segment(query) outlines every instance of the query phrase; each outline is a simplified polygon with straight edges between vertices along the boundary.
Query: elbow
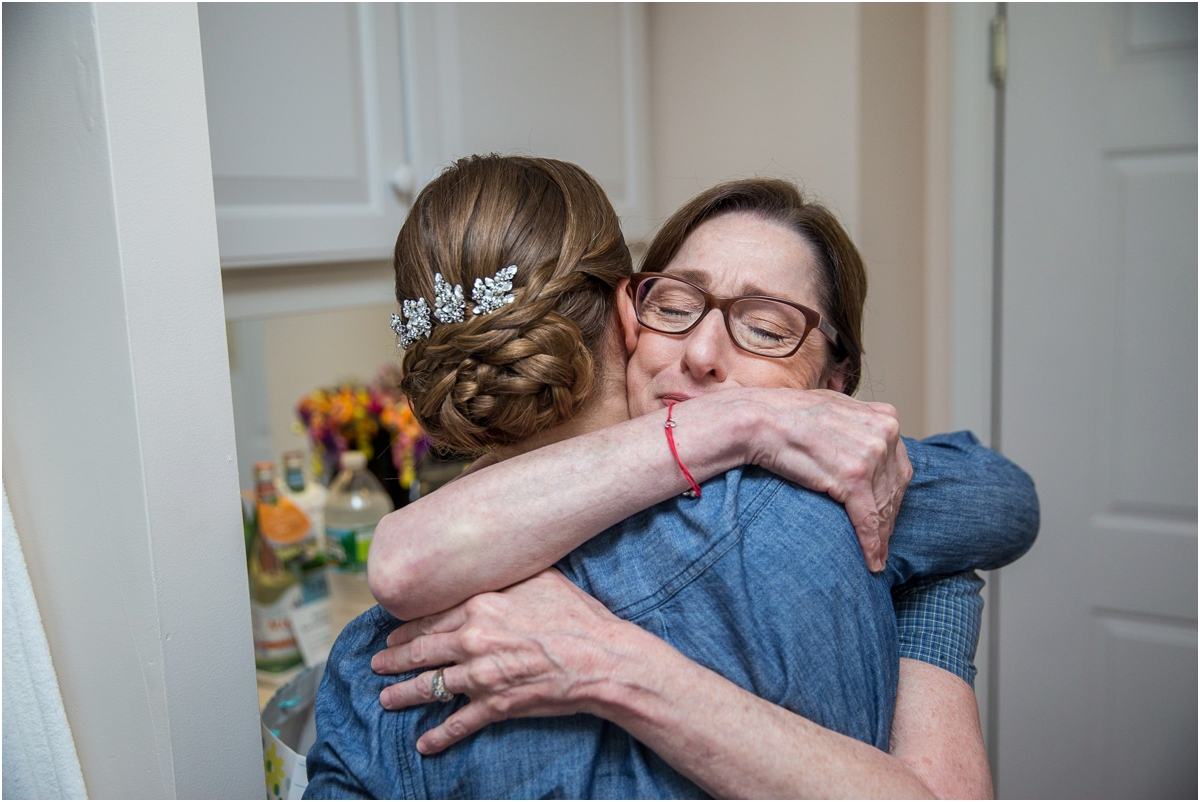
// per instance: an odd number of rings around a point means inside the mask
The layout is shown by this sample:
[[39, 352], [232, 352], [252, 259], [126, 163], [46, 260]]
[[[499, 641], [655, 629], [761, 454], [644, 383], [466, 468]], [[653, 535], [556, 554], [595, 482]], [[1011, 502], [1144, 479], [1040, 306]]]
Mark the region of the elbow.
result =
[[373, 538], [367, 561], [367, 576], [369, 589], [378, 603], [391, 614], [402, 620], [410, 620], [424, 613], [418, 612], [414, 600], [420, 598], [422, 590], [419, 584], [421, 576], [417, 558], [413, 555], [411, 545], [404, 536], [405, 529], [403, 511], [395, 511], [380, 521]]
[[997, 553], [993, 564], [982, 567], [988, 570], [1003, 567], [1022, 557], [1032, 548], [1040, 528], [1040, 505], [1034, 481], [1026, 472], [1012, 462], [1005, 459], [1001, 498], [997, 498], [995, 522], [1003, 522], [1001, 530], [996, 532], [1004, 545]]

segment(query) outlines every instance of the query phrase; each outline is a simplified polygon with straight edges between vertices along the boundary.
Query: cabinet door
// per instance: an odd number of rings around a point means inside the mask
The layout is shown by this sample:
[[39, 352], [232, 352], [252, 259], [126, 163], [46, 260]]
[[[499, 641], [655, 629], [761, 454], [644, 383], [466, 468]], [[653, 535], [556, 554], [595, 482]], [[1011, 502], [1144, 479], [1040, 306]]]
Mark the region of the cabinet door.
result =
[[199, 13], [221, 261], [224, 268], [387, 258], [406, 210], [390, 181], [404, 162], [398, 18], [395, 4], [345, 3], [201, 3]]
[[641, 5], [610, 3], [411, 3], [401, 6], [407, 127], [410, 161], [421, 184], [453, 159], [478, 152], [521, 153], [564, 159], [581, 165], [601, 183], [621, 217], [629, 241], [643, 240], [653, 226], [649, 202], [646, 47], [645, 9]]

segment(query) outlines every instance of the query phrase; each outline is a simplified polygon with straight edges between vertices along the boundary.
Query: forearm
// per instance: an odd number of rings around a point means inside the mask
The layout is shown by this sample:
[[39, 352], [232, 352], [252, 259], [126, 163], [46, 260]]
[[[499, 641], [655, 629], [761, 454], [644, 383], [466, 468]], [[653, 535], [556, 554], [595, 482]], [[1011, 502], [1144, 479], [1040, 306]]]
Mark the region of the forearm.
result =
[[588, 706], [589, 711], [613, 721], [714, 796], [752, 798], [876, 798], [931, 797], [933, 793], [907, 764], [867, 744], [832, 731], [759, 698], [688, 659], [661, 640], [626, 623], [607, 651], [610, 681], [593, 686], [599, 697]]
[[[663, 429], [665, 410], [523, 454], [474, 472], [385, 517], [375, 532], [369, 559], [370, 588], [385, 609], [405, 621], [448, 608], [478, 593], [503, 588], [549, 567], [581, 543], [628, 516], [687, 490], [687, 483], [667, 445]], [[674, 408], [675, 439], [681, 458], [699, 482], [747, 462], [747, 447], [756, 426], [762, 428], [761, 410], [735, 392], [693, 399]]]
[[979, 720], [977, 700], [971, 687], [958, 676], [923, 661], [902, 658], [900, 662], [900, 680], [891, 735], [890, 753], [911, 768], [937, 797], [949, 799], [991, 799], [993, 794], [990, 772]]

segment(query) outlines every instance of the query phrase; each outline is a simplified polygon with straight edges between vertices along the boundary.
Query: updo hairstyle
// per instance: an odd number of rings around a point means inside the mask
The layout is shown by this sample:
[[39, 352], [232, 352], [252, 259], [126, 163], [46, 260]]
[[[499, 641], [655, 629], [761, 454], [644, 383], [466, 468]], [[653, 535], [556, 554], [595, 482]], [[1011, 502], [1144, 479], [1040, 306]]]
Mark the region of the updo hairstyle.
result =
[[[441, 448], [466, 456], [477, 457], [492, 447], [516, 443], [572, 419], [589, 403], [597, 388], [598, 355], [613, 319], [616, 285], [633, 271], [617, 215], [599, 185], [578, 166], [557, 160], [492, 154], [461, 159], [428, 184], [417, 197], [397, 239], [393, 258], [397, 302], [423, 297], [433, 307], [435, 272], [452, 286], [461, 284], [468, 302], [464, 321], [448, 324], [433, 320], [430, 336], [411, 345], [403, 355], [401, 387], [421, 425]], [[490, 278], [508, 265], [518, 265], [512, 289], [516, 301], [485, 315], [472, 315], [471, 290], [477, 278]]]
[[816, 258], [818, 274], [815, 278], [818, 309], [839, 332], [839, 346], [829, 346], [828, 359], [838, 364], [845, 378], [845, 393], [852, 396], [860, 382], [862, 355], [862, 320], [867, 288], [867, 277], [862, 257], [834, 214], [822, 205], [809, 200], [790, 182], [771, 178], [753, 178], [722, 183], [696, 196], [669, 218], [652, 241], [640, 269], [644, 271], [662, 272], [675, 256], [689, 235], [705, 221], [724, 214], [739, 212], [778, 223], [796, 232], [810, 247]]

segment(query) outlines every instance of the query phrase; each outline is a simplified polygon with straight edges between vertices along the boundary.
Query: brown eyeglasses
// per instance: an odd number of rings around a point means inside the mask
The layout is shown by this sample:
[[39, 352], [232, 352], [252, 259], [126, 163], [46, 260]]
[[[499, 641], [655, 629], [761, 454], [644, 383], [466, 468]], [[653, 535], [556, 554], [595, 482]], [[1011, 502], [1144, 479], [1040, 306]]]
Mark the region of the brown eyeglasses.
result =
[[714, 308], [721, 311], [730, 338], [736, 346], [752, 354], [774, 358], [783, 358], [795, 354], [813, 329], [819, 329], [835, 347], [839, 342], [839, 334], [817, 311], [788, 300], [767, 296], [739, 296], [727, 298], [712, 295], [691, 282], [661, 273], [644, 272], [632, 275], [628, 288], [639, 324], [657, 332], [671, 334], [687, 334]]

